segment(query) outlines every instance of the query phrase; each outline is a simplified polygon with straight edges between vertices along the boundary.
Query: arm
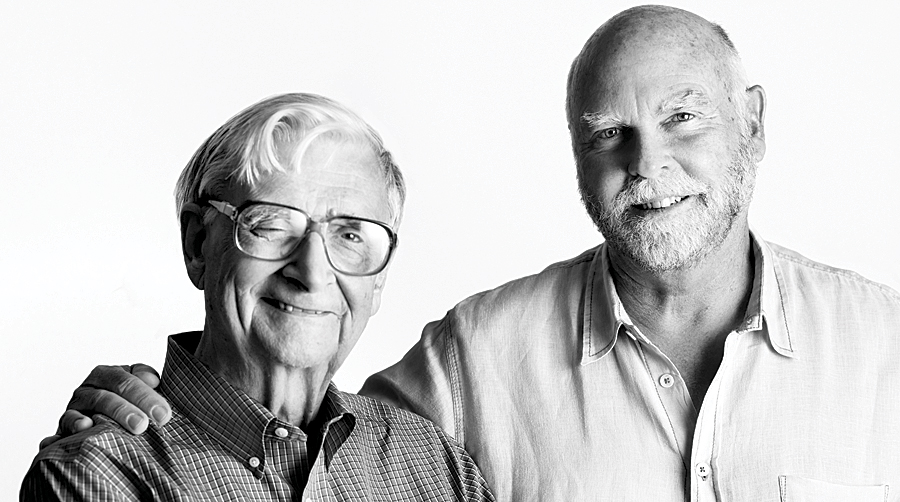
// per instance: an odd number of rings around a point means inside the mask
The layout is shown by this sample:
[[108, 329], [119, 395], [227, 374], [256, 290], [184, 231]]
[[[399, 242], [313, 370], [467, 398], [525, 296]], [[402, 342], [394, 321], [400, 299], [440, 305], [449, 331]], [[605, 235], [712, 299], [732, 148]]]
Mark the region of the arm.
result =
[[164, 425], [171, 418], [171, 409], [165, 399], [153, 390], [159, 383], [159, 376], [152, 367], [140, 364], [129, 366], [97, 366], [74, 392], [67, 406], [67, 410], [61, 417], [56, 435], [45, 438], [39, 445], [42, 449], [61, 438], [92, 427], [94, 422], [87, 415], [94, 413], [100, 413], [108, 416], [132, 433], [140, 434], [145, 431], [149, 423], [149, 416], [160, 425]]
[[133, 484], [137, 478], [135, 473], [124, 468], [123, 464], [109, 461], [112, 456], [99, 452], [99, 457], [106, 460], [98, 462], [96, 458], [76, 458], [70, 450], [65, 447], [57, 451], [46, 450], [40, 453], [26, 474], [19, 492], [19, 500], [31, 502], [60, 501], [73, 502], [85, 500], [104, 502], [119, 502], [129, 500], [149, 500], [153, 497], [142, 484]]
[[444, 319], [430, 323], [424, 329], [421, 338], [398, 363], [368, 378], [358, 393], [417, 414], [430, 420], [456, 438], [460, 443], [464, 443], [462, 420], [462, 393], [458, 373], [458, 349], [450, 328], [451, 313]]
[[115, 501], [132, 500], [125, 497], [123, 492], [116, 489], [111, 482], [95, 469], [90, 469], [83, 463], [79, 461], [63, 461], [56, 459], [42, 459], [36, 461], [31, 467], [24, 478], [19, 495], [19, 501], [37, 502], [62, 501]]

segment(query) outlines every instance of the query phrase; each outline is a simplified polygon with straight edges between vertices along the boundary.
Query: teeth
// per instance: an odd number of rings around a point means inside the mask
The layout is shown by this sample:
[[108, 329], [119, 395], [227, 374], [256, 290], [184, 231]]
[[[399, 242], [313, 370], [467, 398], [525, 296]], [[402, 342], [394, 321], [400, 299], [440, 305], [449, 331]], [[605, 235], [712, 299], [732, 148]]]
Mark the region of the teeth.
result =
[[641, 203], [640, 207], [645, 210], [654, 209], [658, 209], [671, 206], [679, 202], [686, 197], [668, 197], [660, 200], [642, 204]]
[[278, 301], [278, 308], [283, 311], [290, 313], [297, 309], [301, 312], [306, 314], [319, 315], [323, 315], [328, 313], [328, 311], [313, 310], [309, 309], [305, 309]]

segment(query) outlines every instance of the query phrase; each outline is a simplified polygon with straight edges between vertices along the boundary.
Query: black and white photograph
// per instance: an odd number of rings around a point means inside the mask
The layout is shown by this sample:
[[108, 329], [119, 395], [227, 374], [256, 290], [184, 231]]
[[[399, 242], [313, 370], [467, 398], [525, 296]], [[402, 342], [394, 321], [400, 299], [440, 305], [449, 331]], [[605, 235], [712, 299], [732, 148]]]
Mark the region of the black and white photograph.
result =
[[4, 401], [0, 499], [95, 500], [900, 501], [900, 215], [894, 202], [900, 189], [900, 6], [885, 0], [839, 3], [682, 1], [655, 6], [623, 1], [485, 2], [144, 2], [79, 1], [0, 4], [0, 180], [7, 198], [0, 226]]

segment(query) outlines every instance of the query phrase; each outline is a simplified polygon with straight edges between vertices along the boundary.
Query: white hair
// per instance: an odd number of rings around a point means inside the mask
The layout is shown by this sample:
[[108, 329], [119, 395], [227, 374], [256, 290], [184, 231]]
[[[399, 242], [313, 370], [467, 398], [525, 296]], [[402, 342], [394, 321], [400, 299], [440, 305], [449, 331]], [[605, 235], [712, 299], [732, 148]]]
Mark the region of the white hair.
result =
[[385, 182], [392, 226], [396, 230], [400, 223], [406, 192], [403, 176], [377, 132], [357, 115], [339, 103], [326, 97], [307, 93], [290, 93], [269, 97], [243, 110], [231, 118], [208, 138], [195, 153], [180, 175], [175, 190], [176, 206], [179, 217], [184, 206], [218, 194], [235, 183], [242, 183], [252, 190], [263, 176], [298, 167], [306, 151], [315, 140], [321, 137], [369, 146], [376, 157]]

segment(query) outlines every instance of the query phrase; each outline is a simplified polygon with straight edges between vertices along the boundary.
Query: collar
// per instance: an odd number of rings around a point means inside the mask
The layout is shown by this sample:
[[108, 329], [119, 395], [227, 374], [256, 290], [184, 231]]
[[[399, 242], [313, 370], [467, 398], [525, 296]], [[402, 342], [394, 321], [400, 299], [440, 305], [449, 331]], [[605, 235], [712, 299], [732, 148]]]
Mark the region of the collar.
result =
[[[306, 435], [300, 428], [279, 419], [263, 405], [213, 372], [193, 355], [200, 341], [201, 331], [169, 336], [166, 358], [159, 389], [171, 402], [176, 409], [195, 425], [203, 430], [227, 451], [255, 472], [261, 472], [266, 463], [265, 441], [267, 437], [276, 437], [275, 428], [283, 428], [287, 430], [291, 439], [305, 439]], [[323, 430], [346, 416], [354, 417], [348, 402], [334, 384], [330, 382], [319, 412]]]
[[[789, 297], [786, 293], [783, 272], [770, 247], [751, 229], [751, 241], [754, 254], [754, 279], [751, 295], [743, 323], [735, 332], [763, 331], [768, 337], [772, 347], [778, 353], [787, 357], [795, 357], [797, 349], [795, 341], [791, 337], [788, 319], [791, 308]], [[582, 365], [589, 364], [604, 357], [613, 349], [623, 326], [629, 327], [634, 326], [617, 293], [611, 274], [607, 242], [597, 248], [589, 268], [582, 308]]]

